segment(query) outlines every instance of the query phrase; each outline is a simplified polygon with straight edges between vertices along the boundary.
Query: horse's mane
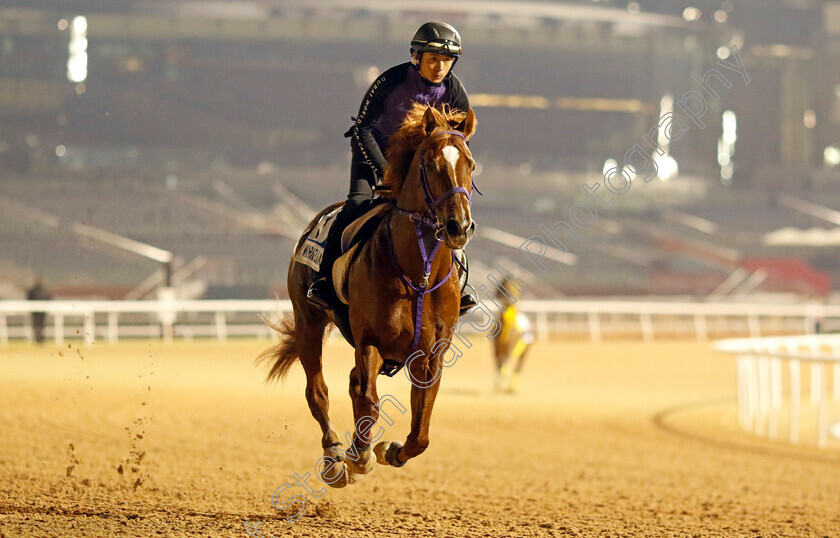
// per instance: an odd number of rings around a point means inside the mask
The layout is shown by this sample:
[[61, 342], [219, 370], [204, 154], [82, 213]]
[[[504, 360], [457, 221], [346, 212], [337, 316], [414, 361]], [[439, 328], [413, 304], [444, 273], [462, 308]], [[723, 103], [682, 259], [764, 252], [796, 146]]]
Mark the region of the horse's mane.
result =
[[[422, 120], [430, 105], [414, 103], [395, 134], [389, 139], [389, 148], [386, 152], [386, 158], [388, 165], [383, 181], [384, 186], [390, 187], [390, 191], [386, 191], [383, 196], [396, 200], [399, 196], [403, 184], [416, 151], [426, 136], [422, 126]], [[463, 122], [467, 116], [466, 112], [444, 105], [440, 108], [434, 108], [436, 121], [435, 131], [451, 129]]]

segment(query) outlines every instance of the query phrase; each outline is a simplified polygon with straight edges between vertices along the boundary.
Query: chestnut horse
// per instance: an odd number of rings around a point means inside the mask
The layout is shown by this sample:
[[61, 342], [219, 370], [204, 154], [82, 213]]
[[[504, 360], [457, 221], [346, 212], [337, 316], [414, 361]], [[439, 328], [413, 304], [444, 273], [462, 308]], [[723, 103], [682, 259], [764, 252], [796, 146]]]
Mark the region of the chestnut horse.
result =
[[525, 357], [534, 339], [529, 320], [514, 307], [522, 291], [506, 277], [500, 284], [497, 295], [497, 299], [502, 308], [500, 313], [501, 327], [498, 333], [493, 339], [493, 347], [496, 371], [494, 385], [496, 392], [518, 393], [521, 372], [525, 362]]
[[[267, 380], [282, 379], [298, 358], [307, 376], [305, 393], [311, 413], [322, 429], [323, 467], [317, 470], [324, 482], [339, 488], [373, 469], [373, 454], [378, 463], [398, 467], [422, 453], [429, 444], [430, 417], [439, 385], [443, 356], [459, 314], [460, 284], [455, 275], [453, 249], [463, 249], [475, 231], [470, 209], [474, 161], [466, 143], [475, 131], [475, 113], [415, 105], [393, 138], [387, 156], [390, 164], [384, 181], [392, 207], [370, 239], [361, 246], [350, 265], [347, 280], [347, 320], [340, 320], [341, 308], [326, 312], [307, 303], [306, 294], [313, 270], [293, 260], [289, 268], [287, 283], [293, 310], [293, 321], [285, 319], [272, 327], [282, 334], [280, 343], [265, 351], [260, 358], [273, 362]], [[328, 390], [322, 374], [322, 344], [328, 323], [337, 324], [355, 349], [355, 366], [351, 369], [349, 391], [353, 406], [355, 427], [351, 445], [346, 452], [328, 417]], [[370, 431], [379, 415], [376, 381], [381, 370], [391, 375], [405, 364], [411, 381], [411, 429], [404, 443], [380, 441], [372, 451]], [[303, 242], [327, 207], [312, 221], [298, 243]]]

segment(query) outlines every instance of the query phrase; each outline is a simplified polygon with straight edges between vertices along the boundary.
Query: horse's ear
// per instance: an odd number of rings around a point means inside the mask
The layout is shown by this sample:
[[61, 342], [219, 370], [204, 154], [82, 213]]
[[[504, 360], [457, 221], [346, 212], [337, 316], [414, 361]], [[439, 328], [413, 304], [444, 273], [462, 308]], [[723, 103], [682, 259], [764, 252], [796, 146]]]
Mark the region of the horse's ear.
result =
[[433, 107], [429, 106], [427, 109], [421, 121], [421, 127], [423, 132], [427, 135], [431, 134], [437, 126], [437, 121]]
[[466, 118], [455, 127], [458, 131], [462, 132], [467, 140], [473, 135], [476, 129], [476, 120], [474, 112], [472, 108], [470, 107], [467, 112]]

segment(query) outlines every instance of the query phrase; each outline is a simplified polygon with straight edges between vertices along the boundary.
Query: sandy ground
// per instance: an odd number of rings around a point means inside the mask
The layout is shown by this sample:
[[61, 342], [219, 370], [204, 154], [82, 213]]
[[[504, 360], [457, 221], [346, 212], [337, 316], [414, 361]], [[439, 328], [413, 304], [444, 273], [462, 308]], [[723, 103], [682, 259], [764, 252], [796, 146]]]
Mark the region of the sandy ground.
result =
[[[283, 386], [265, 386], [252, 360], [268, 342], [247, 341], [162, 344], [155, 342], [35, 347], [24, 343], [0, 351], [0, 536], [249, 536], [266, 536], [437, 536], [840, 536], [840, 452], [754, 439], [735, 426], [733, 361], [695, 342], [635, 343], [553, 343], [535, 347], [518, 397], [491, 393], [490, 347], [476, 337], [474, 347], [445, 373], [432, 422], [431, 447], [401, 469], [381, 467], [345, 489], [322, 491], [313, 469], [320, 455], [319, 433], [304, 400], [302, 371], [298, 365]], [[327, 347], [326, 379], [332, 391], [332, 418], [338, 428], [352, 427], [347, 378], [352, 359], [350, 349], [338, 341]], [[306, 514], [293, 524], [286, 521], [295, 506], [280, 511], [271, 505], [272, 493], [286, 482], [294, 483], [293, 474], [306, 475], [318, 498], [295, 486], [278, 495], [278, 505], [297, 493], [307, 500]], [[408, 381], [401, 375], [380, 381], [379, 390], [408, 405]], [[409, 418], [392, 411], [396, 424], [386, 427], [386, 439], [405, 440]]]

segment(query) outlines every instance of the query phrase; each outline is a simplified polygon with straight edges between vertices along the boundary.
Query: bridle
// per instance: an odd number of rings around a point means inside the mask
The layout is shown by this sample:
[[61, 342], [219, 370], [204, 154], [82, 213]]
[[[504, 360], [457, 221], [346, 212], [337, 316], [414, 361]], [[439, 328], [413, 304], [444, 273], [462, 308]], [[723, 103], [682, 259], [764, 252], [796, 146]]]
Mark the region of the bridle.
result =
[[[426, 171], [425, 158], [421, 157], [419, 172], [420, 185], [423, 190], [427, 210], [422, 212], [413, 212], [394, 206], [397, 212], [406, 216], [417, 226], [435, 229], [436, 239], [441, 240], [439, 236], [444, 229], [437, 217], [436, 211], [438, 207], [450, 198], [459, 193], [464, 194], [471, 205], [471, 192], [464, 187], [455, 186], [439, 197], [435, 198], [430, 187]], [[446, 135], [456, 135], [466, 141], [466, 137], [461, 131], [441, 131], [431, 134], [430, 138]], [[478, 188], [473, 177], [471, 177], [471, 188], [483, 196], [483, 194]]]
[[[429, 287], [432, 263], [443, 241], [442, 234], [446, 226], [439, 222], [436, 212], [437, 208], [447, 200], [459, 193], [464, 194], [471, 206], [471, 192], [464, 187], [455, 186], [439, 197], [434, 197], [426, 173], [425, 158], [421, 155], [419, 175], [420, 184], [423, 191], [426, 207], [424, 211], [410, 211], [394, 206], [394, 212], [407, 217], [414, 225], [419, 251], [423, 262], [424, 274], [422, 283], [414, 285], [397, 262], [393, 246], [393, 240], [389, 232], [388, 241], [391, 258], [403, 282], [418, 296], [414, 317], [414, 336], [409, 355], [417, 350], [422, 326], [422, 309], [424, 296], [442, 286], [450, 278], [455, 263], [466, 269], [453, 251], [448, 273], [442, 280], [433, 286]], [[399, 371], [404, 364], [386, 358], [380, 372], [390, 377]], [[433, 230], [435, 242], [430, 254], [427, 252], [423, 237]], [[441, 131], [431, 134], [430, 138], [446, 135], [456, 135], [466, 141], [466, 136], [458, 131]], [[471, 189], [483, 195], [476, 185], [473, 177], [471, 177]]]

